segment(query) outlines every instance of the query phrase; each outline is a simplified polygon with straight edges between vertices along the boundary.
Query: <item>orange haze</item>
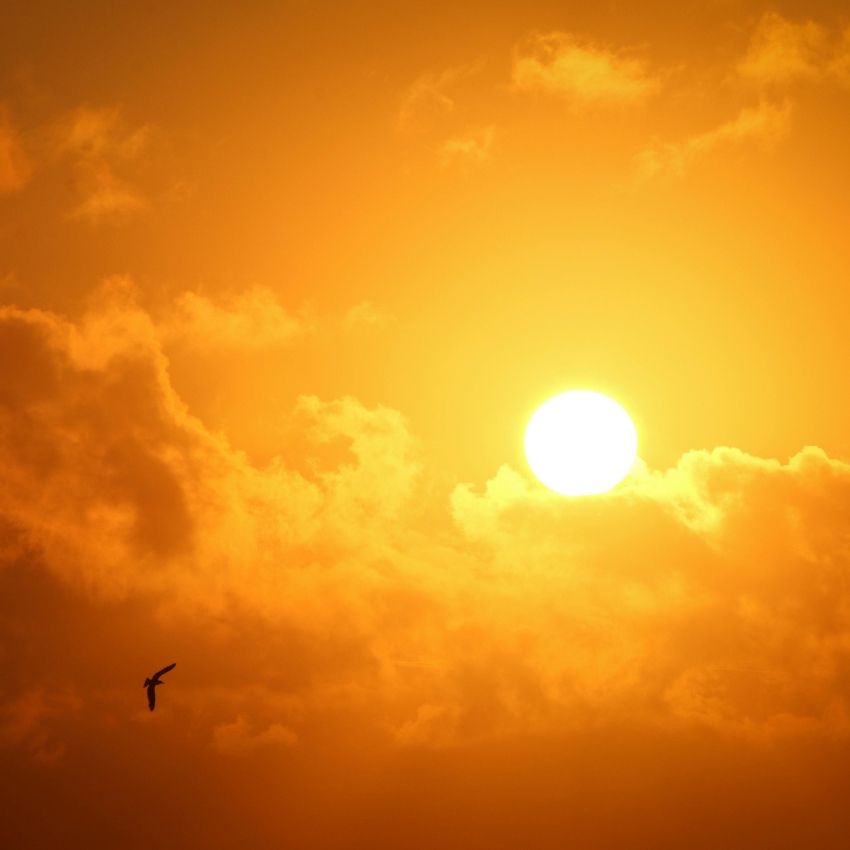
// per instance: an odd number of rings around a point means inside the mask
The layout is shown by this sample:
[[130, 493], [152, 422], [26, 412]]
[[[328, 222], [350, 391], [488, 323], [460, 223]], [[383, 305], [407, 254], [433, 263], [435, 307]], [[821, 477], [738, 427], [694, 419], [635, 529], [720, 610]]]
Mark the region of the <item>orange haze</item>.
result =
[[[460, 0], [444, 4], [314, 0], [112, 3], [8, 0], [0, 16], [0, 843], [4, 848], [342, 850], [846, 848], [850, 843], [850, 157], [850, 10], [833, 2]], [[629, 410], [638, 427], [640, 460], [623, 484], [603, 496], [569, 499], [544, 490], [522, 458], [523, 427], [541, 401], [572, 386], [605, 391]], [[149, 713], [143, 679], [175, 661]]]

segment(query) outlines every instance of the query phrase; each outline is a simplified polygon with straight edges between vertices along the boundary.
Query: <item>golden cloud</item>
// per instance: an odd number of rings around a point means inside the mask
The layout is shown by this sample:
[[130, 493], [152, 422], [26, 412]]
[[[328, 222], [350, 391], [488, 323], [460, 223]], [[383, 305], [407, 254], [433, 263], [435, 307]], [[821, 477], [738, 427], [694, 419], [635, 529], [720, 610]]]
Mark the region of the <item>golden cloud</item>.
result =
[[645, 179], [664, 174], [683, 175], [695, 161], [720, 147], [741, 142], [753, 141], [770, 146], [789, 133], [792, 108], [789, 101], [779, 105], [764, 101], [757, 107], [743, 108], [736, 118], [707, 133], [696, 135], [680, 143], [656, 144], [638, 155], [639, 178]]
[[850, 65], [850, 30], [846, 30], [839, 35], [825, 27], [812, 21], [795, 23], [774, 12], [770, 12], [763, 15], [753, 35], [745, 55], [737, 65], [738, 74], [748, 81], [761, 86], [790, 83], [795, 80], [816, 80], [835, 79], [844, 84], [850, 83], [848, 72]]
[[120, 217], [147, 209], [148, 202], [123, 173], [144, 154], [149, 144], [151, 129], [145, 126], [129, 132], [124, 126], [118, 110], [113, 108], [95, 108], [83, 106], [58, 121], [54, 132], [56, 153], [72, 157], [77, 175], [77, 188], [81, 199], [71, 216], [88, 219], [92, 224], [111, 217]]
[[303, 323], [289, 314], [280, 304], [272, 291], [263, 287], [253, 287], [221, 304], [195, 293], [185, 293], [176, 301], [176, 308], [161, 328], [166, 341], [177, 341], [199, 348], [220, 350], [237, 349], [261, 350], [282, 346], [305, 330]]
[[810, 21], [798, 24], [787, 20], [777, 13], [769, 12], [762, 17], [751, 40], [747, 53], [738, 65], [738, 71], [743, 77], [760, 84], [776, 82], [786, 82], [795, 78], [813, 78], [821, 73], [821, 55], [826, 43], [826, 32], [822, 27]]
[[480, 63], [449, 68], [439, 74], [431, 73], [422, 74], [405, 92], [396, 118], [396, 127], [398, 131], [408, 132], [425, 127], [441, 116], [453, 112], [456, 106], [455, 99], [447, 93], [448, 89], [461, 80], [477, 72], [481, 67]]
[[450, 139], [443, 143], [441, 150], [441, 162], [444, 167], [456, 163], [471, 165], [481, 165], [489, 156], [495, 136], [495, 126], [488, 126], [476, 130], [459, 137]]
[[658, 81], [649, 76], [643, 63], [636, 59], [626, 57], [588, 42], [584, 43], [569, 33], [554, 32], [534, 35], [518, 48], [514, 57], [512, 77], [513, 85], [517, 90], [547, 93], [564, 97], [576, 105], [615, 105], [643, 102], [658, 89]]
[[[450, 494], [438, 488], [401, 413], [348, 398], [330, 402], [305, 397], [298, 405], [306, 455], [335, 442], [346, 446], [335, 465], [296, 471], [279, 458], [259, 469], [190, 414], [171, 385], [158, 327], [127, 293], [107, 290], [78, 323], [44, 311], [3, 308], [0, 318], [0, 468], [0, 513], [13, 538], [65, 585], [99, 599], [150, 604], [158, 628], [183, 629], [204, 646], [211, 677], [169, 692], [169, 701], [204, 718], [212, 750], [239, 755], [277, 744], [296, 749], [318, 719], [340, 711], [362, 714], [400, 746], [454, 746], [460, 742], [526, 732], [565, 732], [627, 721], [658, 729], [712, 728], [721, 734], [755, 738], [850, 735], [850, 601], [845, 580], [850, 558], [850, 466], [809, 447], [784, 464], [731, 449], [691, 452], [665, 474], [639, 468], [621, 488], [596, 498], [570, 499], [553, 494], [506, 466], [480, 492], [461, 484]], [[28, 696], [11, 727], [23, 741], [51, 704]], [[221, 664], [231, 671], [232, 685], [220, 683]]]
[[393, 321], [393, 317], [383, 312], [366, 300], [349, 309], [342, 318], [342, 326], [344, 330], [349, 331], [367, 328], [380, 328], [385, 327]]

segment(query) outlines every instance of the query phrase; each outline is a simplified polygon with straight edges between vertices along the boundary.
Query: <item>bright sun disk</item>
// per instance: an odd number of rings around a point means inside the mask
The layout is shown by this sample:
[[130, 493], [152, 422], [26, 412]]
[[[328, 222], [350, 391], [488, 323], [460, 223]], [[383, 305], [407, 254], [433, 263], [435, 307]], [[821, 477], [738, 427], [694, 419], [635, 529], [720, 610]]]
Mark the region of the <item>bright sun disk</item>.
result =
[[603, 394], [585, 390], [572, 390], [551, 398], [536, 411], [529, 422], [525, 436], [525, 453], [532, 471], [549, 488], [568, 496], [591, 495], [609, 490], [621, 481], [631, 468], [636, 456], [637, 435], [630, 417], [619, 404]]

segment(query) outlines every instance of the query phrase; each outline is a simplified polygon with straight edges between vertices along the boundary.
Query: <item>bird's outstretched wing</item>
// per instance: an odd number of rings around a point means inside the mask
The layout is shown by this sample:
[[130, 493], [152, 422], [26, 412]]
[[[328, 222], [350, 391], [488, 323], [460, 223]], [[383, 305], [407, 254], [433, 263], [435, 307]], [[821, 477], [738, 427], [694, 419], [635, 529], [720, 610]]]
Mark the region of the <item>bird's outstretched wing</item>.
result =
[[152, 678], [157, 679], [164, 674], [171, 670], [176, 666], [176, 662], [167, 666], [161, 670], [156, 673]]
[[156, 699], [155, 687], [152, 683], [147, 689], [147, 693], [150, 711], [154, 711]]

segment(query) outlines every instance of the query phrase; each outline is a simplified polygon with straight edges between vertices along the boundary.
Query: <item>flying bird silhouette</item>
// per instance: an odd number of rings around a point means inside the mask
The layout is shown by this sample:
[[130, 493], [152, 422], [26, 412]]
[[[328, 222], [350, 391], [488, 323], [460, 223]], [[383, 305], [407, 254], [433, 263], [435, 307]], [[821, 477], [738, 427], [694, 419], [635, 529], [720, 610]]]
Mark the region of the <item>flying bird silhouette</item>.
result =
[[176, 661], [156, 673], [150, 678], [146, 678], [143, 687], [147, 688], [147, 694], [150, 711], [154, 711], [156, 700], [155, 687], [165, 683], [159, 680], [161, 676], [171, 670], [176, 666]]

